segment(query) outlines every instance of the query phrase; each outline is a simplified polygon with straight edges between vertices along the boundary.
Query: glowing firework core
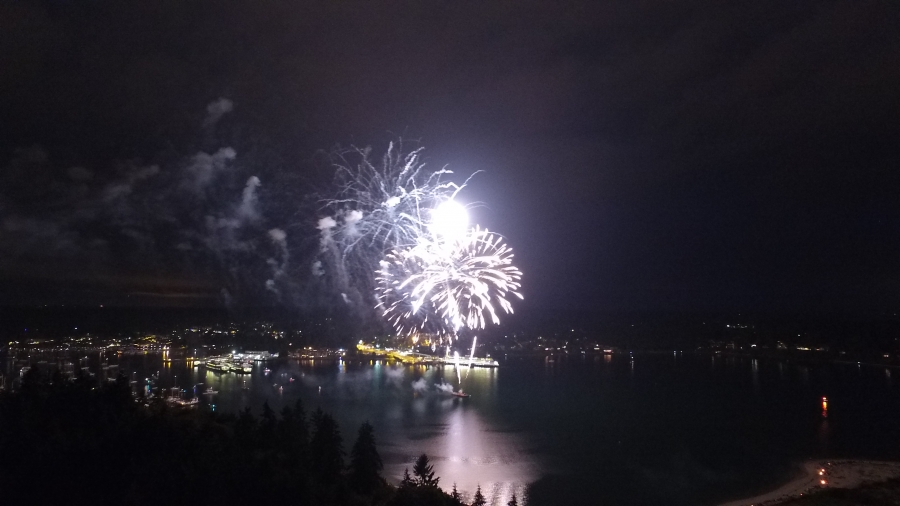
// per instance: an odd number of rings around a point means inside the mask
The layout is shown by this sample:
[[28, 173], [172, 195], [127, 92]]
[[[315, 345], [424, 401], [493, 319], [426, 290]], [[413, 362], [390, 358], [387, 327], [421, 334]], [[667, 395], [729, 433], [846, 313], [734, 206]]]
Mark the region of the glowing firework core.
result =
[[468, 230], [468, 214], [466, 208], [453, 200], [447, 200], [436, 207], [431, 214], [431, 221], [429, 225], [432, 234], [448, 242], [454, 242], [465, 236]]

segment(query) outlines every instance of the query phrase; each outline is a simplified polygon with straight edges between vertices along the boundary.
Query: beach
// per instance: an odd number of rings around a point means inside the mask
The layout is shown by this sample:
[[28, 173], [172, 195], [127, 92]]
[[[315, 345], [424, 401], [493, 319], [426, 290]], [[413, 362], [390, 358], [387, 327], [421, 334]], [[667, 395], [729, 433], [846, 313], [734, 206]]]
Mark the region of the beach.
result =
[[810, 460], [803, 463], [803, 475], [772, 491], [752, 497], [721, 503], [720, 506], [774, 506], [786, 500], [808, 494], [826, 488], [854, 488], [862, 484], [884, 481], [893, 478], [900, 477], [900, 462], [869, 461], [863, 460]]

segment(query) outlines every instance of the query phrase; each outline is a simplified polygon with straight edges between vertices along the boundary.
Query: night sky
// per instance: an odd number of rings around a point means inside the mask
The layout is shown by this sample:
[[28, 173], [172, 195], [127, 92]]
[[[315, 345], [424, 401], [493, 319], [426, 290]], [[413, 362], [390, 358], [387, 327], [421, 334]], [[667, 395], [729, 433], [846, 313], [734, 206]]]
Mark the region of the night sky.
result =
[[[462, 177], [480, 170], [460, 199], [484, 204], [473, 209], [475, 221], [506, 236], [522, 268], [526, 311], [768, 312], [842, 314], [893, 314], [900, 306], [900, 8], [895, 1], [683, 1], [476, 2], [468, 1], [353, 2], [45, 0], [0, 2], [0, 304], [175, 305], [268, 304], [314, 309], [319, 296], [308, 286], [309, 252], [315, 249], [316, 207], [308, 196], [330, 180], [320, 152], [341, 145], [369, 146], [379, 154], [393, 138], [424, 149], [430, 168], [447, 167]], [[287, 232], [290, 277], [277, 292], [265, 288], [279, 252], [266, 232], [275, 227]]]

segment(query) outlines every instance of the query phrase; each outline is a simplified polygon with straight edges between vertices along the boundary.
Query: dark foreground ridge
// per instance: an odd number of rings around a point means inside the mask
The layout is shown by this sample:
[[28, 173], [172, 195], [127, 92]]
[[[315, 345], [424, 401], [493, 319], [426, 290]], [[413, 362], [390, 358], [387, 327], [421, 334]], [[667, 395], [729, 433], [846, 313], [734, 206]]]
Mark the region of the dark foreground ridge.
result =
[[346, 465], [339, 425], [319, 408], [308, 419], [300, 400], [293, 408], [285, 407], [279, 416], [266, 404], [258, 418], [246, 410], [235, 417], [202, 409], [171, 408], [161, 401], [134, 400], [127, 379], [121, 376], [113, 383], [101, 385], [82, 375], [73, 381], [34, 367], [26, 373], [18, 392], [0, 393], [0, 486], [5, 504], [200, 504], [433, 505], [461, 505], [460, 499], [441, 491], [424, 454], [414, 466], [414, 476], [395, 488], [380, 476], [382, 463], [377, 450], [372, 425], [362, 424]]

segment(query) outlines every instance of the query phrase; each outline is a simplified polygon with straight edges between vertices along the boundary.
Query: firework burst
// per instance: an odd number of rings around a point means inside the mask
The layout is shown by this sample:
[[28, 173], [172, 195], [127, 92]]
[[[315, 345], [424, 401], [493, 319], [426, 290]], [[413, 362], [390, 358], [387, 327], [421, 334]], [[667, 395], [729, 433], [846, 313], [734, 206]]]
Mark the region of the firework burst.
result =
[[335, 170], [333, 188], [328, 197], [320, 199], [320, 215], [317, 225], [320, 235], [320, 249], [311, 269], [316, 277], [324, 277], [334, 290], [343, 293], [356, 293], [365, 306], [375, 306], [375, 272], [389, 251], [414, 247], [424, 237], [431, 235], [432, 212], [443, 202], [450, 201], [467, 184], [468, 179], [459, 184], [447, 180], [453, 173], [447, 169], [429, 170], [421, 158], [422, 148], [404, 154], [400, 142], [390, 144], [380, 162], [370, 159], [370, 150], [355, 148], [331, 153], [331, 162]]
[[488, 321], [499, 324], [499, 312], [513, 313], [510, 297], [523, 298], [518, 292], [522, 272], [512, 264], [513, 254], [511, 248], [504, 244], [500, 236], [476, 227], [460, 238], [450, 241], [420, 239], [416, 246], [392, 251], [381, 263], [381, 269], [376, 273], [378, 305], [383, 314], [399, 333], [428, 332], [452, 338], [460, 328], [480, 329], [485, 327]]
[[329, 239], [333, 241], [344, 256], [359, 255], [380, 259], [389, 250], [414, 246], [427, 231], [428, 213], [442, 202], [453, 198], [467, 183], [458, 184], [442, 179], [453, 172], [445, 169], [430, 172], [420, 158], [422, 148], [403, 154], [400, 146], [391, 143], [379, 167], [369, 159], [369, 149], [355, 148], [333, 154], [333, 164], [336, 169], [334, 182], [337, 192], [332, 198], [322, 200], [322, 209], [328, 216], [320, 221], [320, 228], [329, 228]]

